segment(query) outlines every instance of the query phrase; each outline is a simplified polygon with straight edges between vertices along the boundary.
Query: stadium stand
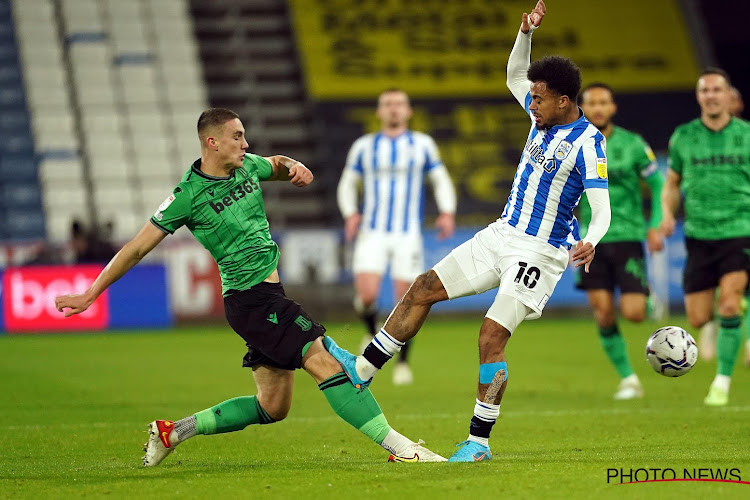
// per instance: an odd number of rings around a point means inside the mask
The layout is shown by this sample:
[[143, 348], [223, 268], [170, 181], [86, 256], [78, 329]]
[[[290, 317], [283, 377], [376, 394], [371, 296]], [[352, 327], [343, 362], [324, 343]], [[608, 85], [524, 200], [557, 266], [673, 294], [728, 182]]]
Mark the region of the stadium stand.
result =
[[[200, 149], [194, 132], [197, 115], [208, 105], [186, 0], [140, 0], [129, 2], [109, 0], [15, 0], [13, 4], [33, 127], [33, 144], [40, 162], [40, 181], [48, 222], [47, 236], [54, 241], [67, 238], [71, 220], [77, 217], [96, 223], [114, 221], [114, 239], [127, 239], [135, 233], [149, 214], [169, 193], [188, 165], [198, 157]], [[35, 197], [25, 197], [30, 204]]]
[[303, 191], [281, 184], [268, 184], [263, 187], [269, 216], [276, 228], [288, 225], [325, 221], [327, 205], [322, 202], [326, 180], [334, 182], [341, 166], [316, 165], [315, 160], [317, 153], [311, 125], [311, 112], [300, 67], [295, 40], [290, 25], [288, 6], [286, 0], [217, 0], [210, 2], [191, 0], [190, 5], [196, 36], [205, 73], [208, 95], [212, 106], [226, 107], [234, 110], [242, 117], [251, 151], [264, 155], [283, 154], [300, 160], [312, 169], [317, 181]]
[[23, 82], [23, 76], [10, 0], [0, 0], [0, 129], [4, 139], [0, 148], [0, 239], [26, 240], [44, 237], [45, 231], [45, 222], [38, 182], [38, 160], [34, 150], [34, 139], [32, 134], [30, 113], [27, 104], [27, 97]]

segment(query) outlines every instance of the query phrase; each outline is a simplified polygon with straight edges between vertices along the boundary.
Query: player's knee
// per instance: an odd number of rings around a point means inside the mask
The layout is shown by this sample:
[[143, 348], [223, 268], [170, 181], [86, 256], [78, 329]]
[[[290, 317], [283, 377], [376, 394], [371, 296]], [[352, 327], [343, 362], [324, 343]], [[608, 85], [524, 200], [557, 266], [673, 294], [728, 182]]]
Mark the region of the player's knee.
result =
[[480, 359], [500, 359], [504, 358], [506, 344], [510, 337], [510, 333], [504, 327], [497, 325], [498, 329], [488, 329], [484, 328], [480, 329], [479, 344]]
[[694, 311], [692, 312], [688, 312], [687, 316], [690, 323], [692, 327], [696, 329], [701, 328], [707, 323], [712, 320], [712, 314], [709, 312], [700, 311], [696, 312]]
[[377, 300], [377, 292], [374, 290], [360, 290], [355, 297], [354, 304], [355, 309], [358, 313], [362, 314], [372, 312], [373, 309]]
[[639, 323], [646, 319], [646, 308], [639, 306], [634, 306], [623, 306], [622, 310], [622, 314], [625, 319], [631, 322]]
[[740, 300], [728, 300], [724, 301], [720, 301], [717, 309], [719, 316], [726, 317], [731, 317], [740, 315], [741, 311], [741, 307]]
[[268, 399], [259, 399], [259, 404], [268, 415], [276, 422], [280, 421], [286, 418], [290, 410], [291, 405], [291, 401], [280, 398], [270, 398]]
[[604, 306], [602, 307], [594, 307], [594, 316], [598, 325], [606, 327], [614, 325], [615, 321], [615, 313], [613, 307]]

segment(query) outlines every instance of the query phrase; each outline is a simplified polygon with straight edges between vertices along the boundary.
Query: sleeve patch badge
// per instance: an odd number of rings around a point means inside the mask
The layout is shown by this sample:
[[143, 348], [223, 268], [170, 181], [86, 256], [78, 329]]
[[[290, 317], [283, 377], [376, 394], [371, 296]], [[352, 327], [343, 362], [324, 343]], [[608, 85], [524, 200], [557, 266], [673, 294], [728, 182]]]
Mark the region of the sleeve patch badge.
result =
[[607, 161], [606, 157], [604, 158], [597, 158], [596, 161], [597, 166], [596, 167], [597, 173], [600, 179], [607, 179]]
[[175, 199], [175, 195], [171, 193], [158, 208], [158, 212], [162, 212], [168, 208]]

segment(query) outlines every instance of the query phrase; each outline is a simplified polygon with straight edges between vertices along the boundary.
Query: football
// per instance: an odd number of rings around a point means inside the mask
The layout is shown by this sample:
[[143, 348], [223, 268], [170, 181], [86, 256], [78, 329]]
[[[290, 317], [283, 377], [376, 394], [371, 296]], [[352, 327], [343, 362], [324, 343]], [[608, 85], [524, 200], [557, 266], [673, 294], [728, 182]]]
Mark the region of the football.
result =
[[680, 377], [690, 371], [697, 361], [698, 353], [697, 346], [692, 336], [682, 328], [675, 326], [668, 326], [657, 329], [649, 338], [646, 347], [646, 357], [652, 368], [659, 374], [670, 377]]

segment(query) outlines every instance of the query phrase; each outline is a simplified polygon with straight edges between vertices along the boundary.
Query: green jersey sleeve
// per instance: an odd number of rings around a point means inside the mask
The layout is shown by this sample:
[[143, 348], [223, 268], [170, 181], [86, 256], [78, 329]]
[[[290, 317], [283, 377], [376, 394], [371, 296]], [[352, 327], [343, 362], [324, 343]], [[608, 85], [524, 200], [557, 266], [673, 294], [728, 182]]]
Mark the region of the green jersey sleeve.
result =
[[245, 168], [254, 169], [258, 174], [258, 180], [265, 181], [272, 177], [273, 173], [273, 168], [270, 162], [264, 157], [248, 153], [245, 156], [249, 161], [245, 163]]
[[178, 229], [189, 221], [192, 210], [192, 202], [191, 197], [187, 191], [187, 187], [180, 184], [174, 189], [172, 194], [165, 199], [151, 218], [151, 222], [156, 226], [167, 233], [172, 234]]
[[682, 175], [683, 169], [683, 164], [682, 159], [679, 153], [679, 148], [678, 144], [680, 135], [680, 126], [675, 131], [670, 138], [669, 143], [669, 150], [668, 167], [673, 170], [676, 174]]

